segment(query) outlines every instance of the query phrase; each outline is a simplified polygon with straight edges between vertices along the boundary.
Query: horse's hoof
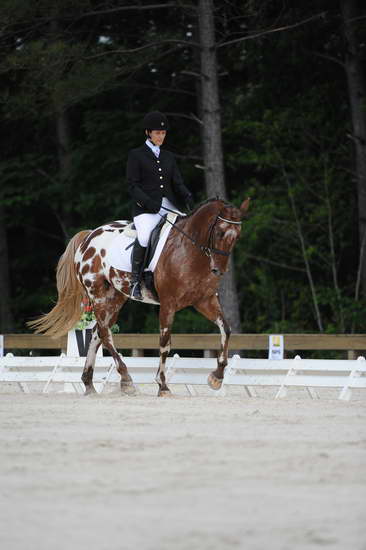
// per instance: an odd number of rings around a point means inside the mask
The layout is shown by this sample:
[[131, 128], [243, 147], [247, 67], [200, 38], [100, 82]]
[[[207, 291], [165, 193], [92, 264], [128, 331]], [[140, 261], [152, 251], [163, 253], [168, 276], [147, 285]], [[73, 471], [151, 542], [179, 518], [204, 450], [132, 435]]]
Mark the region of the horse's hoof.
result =
[[221, 388], [223, 379], [218, 379], [212, 372], [208, 377], [207, 381], [210, 388], [214, 390], [218, 390]]
[[125, 383], [121, 383], [121, 392], [127, 395], [135, 395], [137, 392], [135, 387], [132, 382], [129, 382]]
[[84, 396], [93, 395], [97, 393], [95, 387], [93, 386], [89, 386], [85, 388]]
[[172, 394], [170, 390], [169, 389], [165, 390], [161, 390], [159, 389], [158, 393], [158, 397], [172, 397]]

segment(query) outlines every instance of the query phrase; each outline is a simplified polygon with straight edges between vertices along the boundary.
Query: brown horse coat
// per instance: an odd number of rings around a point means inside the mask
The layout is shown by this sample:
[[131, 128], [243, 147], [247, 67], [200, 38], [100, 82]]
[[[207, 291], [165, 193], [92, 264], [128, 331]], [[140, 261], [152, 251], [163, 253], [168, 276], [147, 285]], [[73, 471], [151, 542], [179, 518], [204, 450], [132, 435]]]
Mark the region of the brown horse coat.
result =
[[[219, 327], [221, 335], [221, 347], [216, 370], [209, 376], [209, 385], [216, 390], [220, 388], [227, 363], [228, 345], [230, 330], [222, 311], [217, 292], [221, 275], [226, 271], [230, 254], [240, 234], [242, 220], [249, 207], [249, 198], [237, 208], [219, 199], [211, 199], [202, 204], [189, 216], [180, 219], [170, 233], [155, 270], [154, 279], [160, 302], [160, 363], [156, 378], [159, 388], [159, 395], [166, 395], [170, 393], [165, 376], [165, 363], [170, 350], [171, 329], [175, 313], [190, 305]], [[106, 262], [107, 243], [115, 231], [121, 231], [123, 225], [116, 222], [92, 231], [81, 232], [73, 237], [58, 264], [57, 273], [58, 302], [51, 312], [29, 324], [37, 330], [58, 337], [74, 327], [80, 316], [80, 303], [85, 293], [89, 298], [97, 321], [89, 348], [82, 377], [87, 393], [95, 391], [92, 380], [96, 354], [101, 343], [111, 354], [121, 377], [121, 389], [127, 393], [134, 393], [134, 387], [126, 366], [114, 345], [110, 328], [117, 320], [120, 309], [129, 298], [131, 273], [113, 268]]]

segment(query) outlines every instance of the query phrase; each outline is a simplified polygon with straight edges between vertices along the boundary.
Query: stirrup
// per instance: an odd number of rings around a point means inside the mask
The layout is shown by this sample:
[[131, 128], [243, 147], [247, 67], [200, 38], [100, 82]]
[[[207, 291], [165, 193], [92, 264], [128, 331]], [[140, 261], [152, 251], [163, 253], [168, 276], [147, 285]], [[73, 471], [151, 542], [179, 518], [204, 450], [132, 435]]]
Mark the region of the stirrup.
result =
[[141, 290], [141, 285], [140, 281], [137, 281], [132, 284], [130, 293], [130, 297], [135, 299], [138, 300], [143, 300], [143, 298]]

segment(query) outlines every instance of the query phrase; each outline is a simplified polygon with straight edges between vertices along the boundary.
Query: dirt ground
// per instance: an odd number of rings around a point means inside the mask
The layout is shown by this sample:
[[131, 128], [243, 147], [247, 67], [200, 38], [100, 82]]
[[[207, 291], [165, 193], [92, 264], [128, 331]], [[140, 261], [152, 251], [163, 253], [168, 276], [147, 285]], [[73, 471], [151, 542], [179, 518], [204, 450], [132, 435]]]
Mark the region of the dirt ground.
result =
[[208, 395], [159, 398], [143, 392], [134, 397], [124, 397], [116, 391], [91, 397], [61, 393], [44, 394], [12, 392], [0, 394], [0, 425], [1, 445], [0, 548], [4, 550], [269, 550], [335, 549], [344, 550], [366, 550], [366, 448], [365, 397], [347, 402], [331, 399], [312, 400], [307, 396], [277, 400], [267, 397], [249, 398], [242, 393], [218, 398]]

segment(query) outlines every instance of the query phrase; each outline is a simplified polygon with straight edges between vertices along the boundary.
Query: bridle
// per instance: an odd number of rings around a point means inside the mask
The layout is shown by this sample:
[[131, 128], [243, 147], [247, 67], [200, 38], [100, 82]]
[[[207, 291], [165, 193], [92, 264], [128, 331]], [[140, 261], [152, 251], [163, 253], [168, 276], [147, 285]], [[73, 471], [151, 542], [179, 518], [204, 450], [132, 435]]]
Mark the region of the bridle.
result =
[[[214, 221], [211, 225], [209, 229], [209, 233], [207, 245], [204, 245], [199, 243], [184, 231], [173, 223], [163, 216], [159, 214], [163, 219], [164, 217], [169, 224], [174, 228], [181, 233], [193, 243], [197, 247], [208, 257], [212, 257], [212, 254], [217, 254], [222, 255], [228, 257], [230, 254], [230, 252], [215, 248], [213, 245], [213, 235], [214, 229], [218, 220], [220, 220], [230, 224], [241, 225], [243, 221], [236, 221], [227, 219], [222, 217], [219, 212]], [[179, 215], [179, 213], [169, 209], [165, 207], [163, 207], [166, 211], [172, 212]]]
[[211, 253], [219, 254], [225, 256], [229, 256], [231, 252], [227, 252], [213, 247], [213, 237], [214, 229], [218, 220], [220, 220], [230, 224], [239, 225], [241, 225], [242, 221], [237, 221], [231, 220], [224, 218], [218, 214], [215, 220], [211, 226], [209, 233], [208, 241], [208, 245], [203, 252], [209, 257], [213, 254]]

